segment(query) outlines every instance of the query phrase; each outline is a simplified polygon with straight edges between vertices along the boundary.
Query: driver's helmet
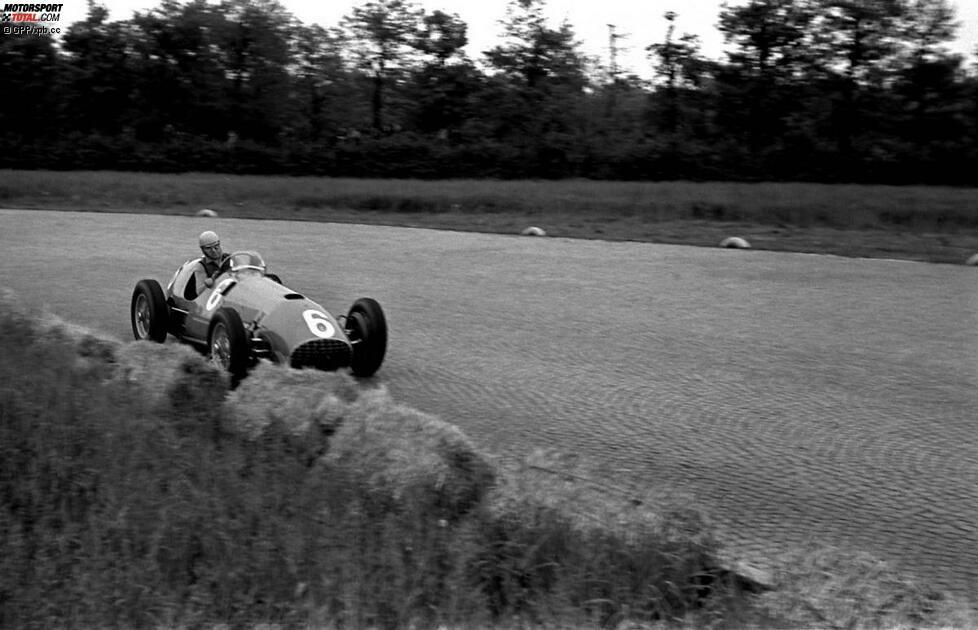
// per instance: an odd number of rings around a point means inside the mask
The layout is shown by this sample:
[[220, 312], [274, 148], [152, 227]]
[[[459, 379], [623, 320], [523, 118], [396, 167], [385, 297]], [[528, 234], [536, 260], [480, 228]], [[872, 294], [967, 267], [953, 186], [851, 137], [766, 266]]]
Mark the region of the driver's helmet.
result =
[[[204, 231], [199, 236], [199, 246], [202, 252], [212, 258], [217, 258], [220, 251], [220, 238], [214, 231]], [[209, 249], [211, 253], [209, 255]]]
[[220, 240], [218, 236], [215, 232], [209, 230], [202, 232], [199, 236], [199, 247], [208, 247], [219, 244]]

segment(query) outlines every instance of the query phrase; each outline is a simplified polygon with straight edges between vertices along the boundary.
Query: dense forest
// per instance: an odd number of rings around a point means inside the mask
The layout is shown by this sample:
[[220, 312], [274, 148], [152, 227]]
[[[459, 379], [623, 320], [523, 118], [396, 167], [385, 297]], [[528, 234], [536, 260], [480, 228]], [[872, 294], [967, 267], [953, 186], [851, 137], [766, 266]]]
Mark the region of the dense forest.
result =
[[106, 8], [90, 0], [87, 18], [65, 27], [58, 39], [39, 35], [0, 36], [0, 67], [5, 91], [0, 116], [0, 167], [26, 169], [110, 169], [172, 172], [193, 171], [399, 178], [580, 178], [634, 180], [777, 180], [978, 185], [978, 64], [949, 50], [958, 26], [948, 0], [730, 0], [717, 18], [728, 49], [721, 61], [703, 56], [698, 36], [675, 31], [676, 14], [663, 15], [660, 32], [647, 34], [648, 81], [585, 56], [570, 24], [551, 24], [544, 16], [544, 0], [511, 0], [495, 46], [473, 59], [466, 54], [467, 26], [456, 14], [425, 10], [408, 0], [374, 0], [358, 5], [335, 26], [304, 25], [274, 0], [163, 1], [156, 8], [113, 22]]

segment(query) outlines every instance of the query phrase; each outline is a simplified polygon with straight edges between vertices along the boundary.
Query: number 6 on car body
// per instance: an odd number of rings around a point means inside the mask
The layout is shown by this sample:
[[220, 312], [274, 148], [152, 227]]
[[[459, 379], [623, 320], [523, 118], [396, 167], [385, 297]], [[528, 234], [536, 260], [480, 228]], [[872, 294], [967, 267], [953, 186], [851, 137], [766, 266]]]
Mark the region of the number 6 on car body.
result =
[[316, 310], [310, 309], [304, 311], [302, 315], [310, 331], [316, 336], [324, 339], [328, 339], [333, 337], [335, 333], [335, 328], [330, 322], [325, 314]]
[[224, 294], [225, 290], [229, 288], [231, 284], [236, 284], [236, 280], [232, 278], [226, 278], [217, 285], [208, 299], [206, 303], [206, 311], [212, 311], [216, 308]]

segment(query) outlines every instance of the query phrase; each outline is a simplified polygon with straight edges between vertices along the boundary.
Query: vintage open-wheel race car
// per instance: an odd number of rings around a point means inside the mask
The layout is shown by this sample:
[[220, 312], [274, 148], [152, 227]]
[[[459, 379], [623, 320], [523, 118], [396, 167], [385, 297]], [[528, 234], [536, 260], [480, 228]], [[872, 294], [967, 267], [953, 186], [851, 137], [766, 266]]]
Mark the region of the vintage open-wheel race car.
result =
[[346, 315], [335, 317], [319, 304], [285, 286], [275, 274], [269, 273], [261, 256], [254, 251], [239, 251], [229, 255], [211, 284], [198, 292], [195, 274], [199, 260], [192, 259], [180, 266], [165, 289], [154, 279], [142, 279], [135, 285], [131, 302], [131, 323], [135, 339], [163, 343], [169, 335], [200, 349], [216, 364], [229, 371], [234, 379], [240, 380], [257, 361], [264, 359], [295, 368], [314, 368], [328, 371], [349, 368], [355, 376], [369, 377], [379, 369], [386, 353], [388, 331], [385, 315], [378, 302], [371, 298], [357, 298]]

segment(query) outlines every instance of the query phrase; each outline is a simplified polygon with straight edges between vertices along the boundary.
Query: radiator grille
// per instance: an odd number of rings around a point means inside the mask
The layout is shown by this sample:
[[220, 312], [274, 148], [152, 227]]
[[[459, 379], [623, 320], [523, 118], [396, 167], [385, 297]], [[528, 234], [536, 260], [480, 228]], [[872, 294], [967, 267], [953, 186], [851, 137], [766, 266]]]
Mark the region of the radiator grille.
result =
[[292, 353], [290, 364], [292, 368], [314, 368], [329, 371], [349, 366], [352, 359], [352, 348], [346, 341], [335, 339], [319, 339], [304, 343], [295, 349]]

